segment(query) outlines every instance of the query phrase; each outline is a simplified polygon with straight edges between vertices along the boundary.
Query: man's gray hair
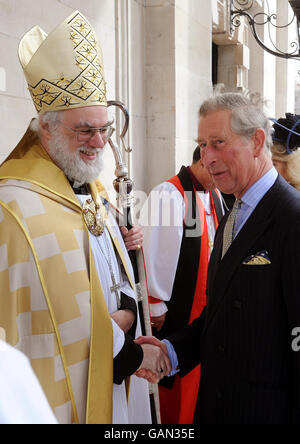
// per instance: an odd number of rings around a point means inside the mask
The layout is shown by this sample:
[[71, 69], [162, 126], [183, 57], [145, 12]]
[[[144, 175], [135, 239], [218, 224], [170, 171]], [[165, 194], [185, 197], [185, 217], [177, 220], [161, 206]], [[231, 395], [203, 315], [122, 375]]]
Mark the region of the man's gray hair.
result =
[[273, 144], [272, 137], [272, 128], [269, 120], [263, 110], [263, 102], [257, 99], [257, 95], [250, 96], [249, 98], [241, 93], [215, 93], [212, 97], [204, 101], [199, 111], [199, 117], [205, 117], [210, 111], [225, 110], [232, 110], [231, 128], [233, 132], [249, 139], [259, 128], [264, 130], [266, 137], [265, 144], [265, 148], [269, 153]]
[[40, 125], [44, 124], [48, 124], [50, 129], [50, 130], [55, 128], [60, 120], [60, 116], [63, 111], [52, 111], [50, 112], [46, 112], [38, 116], [38, 118], [33, 119], [30, 126], [31, 130], [37, 133], [39, 133], [39, 131]]

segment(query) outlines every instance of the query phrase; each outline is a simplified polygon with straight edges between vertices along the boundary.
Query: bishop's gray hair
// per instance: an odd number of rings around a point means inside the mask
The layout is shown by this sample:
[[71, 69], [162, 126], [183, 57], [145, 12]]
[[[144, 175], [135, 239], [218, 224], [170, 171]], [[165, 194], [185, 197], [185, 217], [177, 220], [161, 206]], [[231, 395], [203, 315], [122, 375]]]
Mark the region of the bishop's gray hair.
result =
[[248, 139], [255, 134], [257, 129], [263, 129], [266, 135], [265, 146], [266, 151], [269, 153], [273, 144], [272, 137], [272, 127], [270, 121], [265, 114], [263, 110], [263, 102], [257, 94], [250, 95], [248, 98], [245, 94], [234, 92], [229, 93], [227, 92], [221, 93], [217, 91], [212, 97], [204, 101], [199, 111], [199, 117], [205, 117], [210, 111], [225, 110], [232, 110], [231, 127], [232, 131]]
[[51, 130], [56, 128], [57, 124], [60, 120], [60, 118], [62, 111], [53, 111], [49, 112], [46, 112], [38, 116], [38, 118], [33, 119], [30, 125], [30, 129], [35, 132], [39, 134], [40, 126], [40, 125], [44, 124], [48, 124], [50, 129]]

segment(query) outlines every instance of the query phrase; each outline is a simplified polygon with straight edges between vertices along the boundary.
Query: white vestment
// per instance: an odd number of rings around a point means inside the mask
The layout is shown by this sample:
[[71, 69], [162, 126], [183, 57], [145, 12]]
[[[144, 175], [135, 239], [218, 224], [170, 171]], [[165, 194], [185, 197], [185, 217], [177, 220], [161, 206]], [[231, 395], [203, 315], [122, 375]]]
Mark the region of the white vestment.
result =
[[[110, 264], [116, 281], [120, 286], [118, 292], [120, 297], [121, 291], [136, 301], [136, 295], [130, 284], [121, 264], [121, 260], [115, 252], [108, 229], [106, 227], [104, 233], [100, 236], [95, 236], [89, 232], [90, 238], [91, 248], [94, 258], [99, 278], [107, 305], [110, 314], [118, 310], [116, 294], [111, 291], [112, 283]], [[148, 382], [133, 376], [131, 377], [129, 403], [127, 404], [125, 381], [121, 385], [113, 384], [113, 424], [151, 424]], [[124, 346], [125, 336], [123, 331], [112, 319], [113, 331], [113, 357], [115, 358]], [[113, 230], [123, 250], [130, 273], [133, 277], [133, 272], [130, 261], [122, 236], [114, 218], [110, 212], [108, 223]], [[77, 195], [81, 204], [87, 200], [90, 196]], [[137, 337], [141, 335], [139, 321], [136, 333]]]
[[57, 421], [50, 407], [38, 380], [32, 369], [28, 358], [19, 351], [11, 347], [2, 341], [0, 341], [0, 424], [57, 424]]
[[[164, 301], [170, 301], [178, 264], [183, 234], [183, 223], [185, 212], [185, 204], [183, 196], [173, 184], [169, 182], [164, 182], [153, 189], [150, 194], [141, 211], [139, 222], [143, 229], [144, 239], [143, 244], [148, 281], [149, 295], [156, 299], [160, 299], [162, 303], [150, 304], [150, 312], [151, 316], [160, 316], [167, 312], [167, 307]], [[209, 241], [213, 242], [216, 230], [214, 220], [211, 212], [210, 193], [202, 191], [196, 191], [205, 208]]]

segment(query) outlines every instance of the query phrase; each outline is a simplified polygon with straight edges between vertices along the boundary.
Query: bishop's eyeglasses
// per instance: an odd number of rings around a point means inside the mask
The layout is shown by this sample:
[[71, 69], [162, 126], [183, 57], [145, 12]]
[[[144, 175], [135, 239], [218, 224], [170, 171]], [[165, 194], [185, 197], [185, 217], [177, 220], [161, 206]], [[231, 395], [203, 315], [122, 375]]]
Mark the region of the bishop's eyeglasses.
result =
[[99, 133], [102, 140], [106, 143], [112, 135], [115, 130], [115, 128], [111, 126], [111, 123], [106, 126], [98, 128], [78, 129], [71, 128], [64, 125], [59, 121], [57, 121], [61, 126], [71, 131], [76, 135], [78, 143], [79, 142], [87, 142], [94, 137], [96, 133]]

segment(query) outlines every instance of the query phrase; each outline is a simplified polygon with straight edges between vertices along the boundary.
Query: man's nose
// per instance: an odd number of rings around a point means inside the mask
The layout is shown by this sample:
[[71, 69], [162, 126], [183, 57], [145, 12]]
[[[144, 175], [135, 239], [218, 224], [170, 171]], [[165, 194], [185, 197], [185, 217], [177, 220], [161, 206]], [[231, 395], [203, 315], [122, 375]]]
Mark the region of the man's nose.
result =
[[205, 148], [202, 150], [201, 151], [201, 159], [203, 163], [204, 166], [207, 167], [209, 166], [217, 160], [215, 151], [212, 146], [213, 145], [207, 144]]
[[107, 140], [104, 139], [101, 135], [100, 131], [95, 131], [95, 132], [91, 138], [90, 137], [89, 144], [90, 146], [96, 148], [103, 148], [106, 144]]

